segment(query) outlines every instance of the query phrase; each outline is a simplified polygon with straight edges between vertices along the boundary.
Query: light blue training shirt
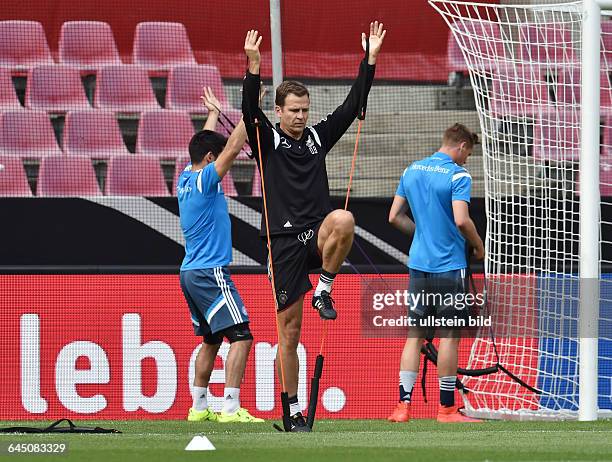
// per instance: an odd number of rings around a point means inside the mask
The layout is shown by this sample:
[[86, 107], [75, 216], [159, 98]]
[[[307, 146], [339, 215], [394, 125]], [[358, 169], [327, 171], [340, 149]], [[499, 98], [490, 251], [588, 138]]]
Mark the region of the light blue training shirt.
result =
[[181, 226], [185, 239], [185, 256], [181, 266], [181, 271], [197, 269], [207, 269], [225, 266], [231, 262], [232, 254], [231, 225], [227, 204], [221, 184], [221, 179], [215, 169], [214, 163], [210, 163], [200, 171], [192, 171], [191, 165], [187, 166], [180, 176], [177, 187], [177, 193]]
[[451, 201], [460, 200], [470, 203], [471, 177], [467, 170], [457, 164], [447, 155], [441, 152], [436, 152], [431, 156], [413, 163], [405, 169], [395, 194], [407, 199], [416, 225], [416, 229], [409, 254], [409, 268], [432, 273], [438, 273], [466, 268], [465, 240], [455, 224]]

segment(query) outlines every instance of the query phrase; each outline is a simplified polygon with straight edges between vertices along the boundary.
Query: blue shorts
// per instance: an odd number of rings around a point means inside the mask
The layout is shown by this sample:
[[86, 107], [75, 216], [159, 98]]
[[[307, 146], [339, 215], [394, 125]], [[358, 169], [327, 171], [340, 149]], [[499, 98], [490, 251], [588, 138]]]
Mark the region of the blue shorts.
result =
[[408, 309], [408, 316], [417, 321], [427, 318], [463, 319], [467, 321], [470, 309], [463, 304], [467, 290], [466, 279], [466, 270], [462, 269], [439, 273], [431, 273], [409, 268], [409, 293], [411, 297]]
[[215, 335], [229, 327], [250, 322], [243, 302], [231, 278], [227, 267], [216, 267], [218, 268], [181, 271], [180, 276], [181, 288], [188, 304], [194, 329], [196, 335], [205, 337], [205, 340], [215, 338], [214, 343], [220, 343]]

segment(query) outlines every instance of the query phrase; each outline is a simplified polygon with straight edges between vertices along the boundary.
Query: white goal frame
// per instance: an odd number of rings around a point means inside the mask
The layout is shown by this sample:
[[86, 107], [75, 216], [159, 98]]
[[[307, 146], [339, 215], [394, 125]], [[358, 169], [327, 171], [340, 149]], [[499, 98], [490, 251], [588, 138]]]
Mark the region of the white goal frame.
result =
[[579, 368], [579, 420], [584, 421], [598, 420], [598, 350], [599, 284], [592, 284], [600, 277], [599, 264], [600, 181], [599, 168], [600, 161], [599, 144], [600, 100], [600, 55], [601, 13], [602, 9], [612, 9], [612, 0], [584, 0], [584, 17], [582, 27], [582, 80], [581, 135], [580, 174], [582, 179], [580, 183], [580, 299], [579, 324], [580, 345]]
[[[600, 147], [599, 143], [600, 117], [600, 86], [601, 18], [603, 10], [612, 10], [612, 0], [584, 0], [554, 4], [528, 5], [498, 5], [499, 8], [529, 8], [554, 11], [566, 11], [569, 5], [582, 7], [581, 41], [581, 88], [582, 98], [580, 118], [581, 124], [579, 170], [580, 177], [579, 188], [579, 267], [580, 288], [578, 322], [579, 346], [579, 370], [578, 419], [582, 421], [598, 420], [598, 333], [600, 297], [599, 279], [600, 275]], [[451, 0], [429, 0], [430, 5], [440, 12], [450, 27], [451, 25], [438, 4], [464, 4], [470, 7], [492, 7], [492, 5], [474, 2], [462, 2]], [[470, 77], [474, 85], [474, 75], [470, 68]]]

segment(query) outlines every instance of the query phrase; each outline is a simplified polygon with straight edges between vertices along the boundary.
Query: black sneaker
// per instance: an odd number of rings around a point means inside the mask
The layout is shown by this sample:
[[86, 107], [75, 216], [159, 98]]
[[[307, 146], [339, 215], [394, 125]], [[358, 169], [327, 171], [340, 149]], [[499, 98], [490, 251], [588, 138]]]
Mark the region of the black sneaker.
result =
[[307, 426], [306, 421], [303, 415], [299, 412], [289, 418], [291, 424], [290, 431], [293, 432], [311, 432], [311, 428]]
[[312, 306], [319, 312], [321, 319], [326, 320], [335, 320], [337, 316], [337, 313], [334, 308], [334, 302], [329, 293], [323, 290], [319, 296], [313, 296], [312, 302]]

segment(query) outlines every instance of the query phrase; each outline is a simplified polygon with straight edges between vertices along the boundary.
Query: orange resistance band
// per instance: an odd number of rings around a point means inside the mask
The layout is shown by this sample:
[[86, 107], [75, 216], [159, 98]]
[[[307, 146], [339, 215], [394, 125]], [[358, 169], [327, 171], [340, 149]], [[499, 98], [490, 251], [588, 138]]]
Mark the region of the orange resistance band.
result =
[[[358, 126], [353, 155], [346, 196], [344, 210], [348, 210], [348, 206], [353, 177], [355, 172], [356, 161], [359, 143], [363, 119], [359, 119]], [[327, 333], [327, 328], [328, 322], [324, 322], [323, 331], [319, 354], [322, 356]]]
[[278, 354], [280, 362], [281, 376], [281, 387], [283, 392], [286, 392], [285, 381], [285, 376], [280, 337], [280, 333], [278, 315], [278, 305], [276, 293], [274, 270], [272, 255], [270, 233], [269, 226], [265, 184], [264, 173], [264, 168], [262, 158], [260, 138], [259, 123], [257, 119], [254, 120], [256, 128], [258, 152], [262, 190], [262, 194], [266, 229], [268, 249], [268, 255], [270, 274], [274, 301], [275, 315], [277, 334]]

